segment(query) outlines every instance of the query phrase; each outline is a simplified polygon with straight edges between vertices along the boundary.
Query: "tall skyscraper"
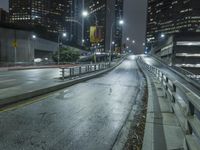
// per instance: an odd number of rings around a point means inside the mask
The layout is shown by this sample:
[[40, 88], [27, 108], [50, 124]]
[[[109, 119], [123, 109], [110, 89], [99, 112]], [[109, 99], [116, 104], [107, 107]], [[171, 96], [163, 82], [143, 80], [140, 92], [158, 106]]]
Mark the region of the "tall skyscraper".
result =
[[[93, 0], [89, 0], [85, 2], [85, 9], [89, 12], [89, 16], [86, 18], [85, 19], [85, 35], [84, 33], [85, 39], [85, 45], [92, 48], [97, 47], [98, 51], [104, 51], [105, 49], [105, 40], [106, 22], [106, 0], [95, 1]], [[90, 36], [91, 28], [92, 26], [96, 26], [101, 27], [101, 36], [102, 38], [96, 43], [97, 42], [92, 42], [92, 40]]]
[[7, 12], [1, 8], [0, 9], [0, 23], [7, 23], [8, 21], [8, 15], [9, 17], [8, 13], [9, 12]]
[[[116, 23], [115, 30], [115, 49], [117, 52], [121, 52], [122, 45], [122, 41], [123, 27], [118, 23]], [[124, 0], [116, 0], [115, 9], [115, 15], [116, 19], [115, 20], [119, 22], [119, 20], [123, 19], [123, 14]]]
[[[86, 8], [89, 12], [90, 13], [89, 17], [85, 20], [85, 29], [86, 27], [85, 35], [85, 39], [87, 46], [90, 45], [91, 47], [95, 46], [98, 51], [109, 51], [110, 49], [110, 44], [112, 41], [116, 41], [116, 46], [117, 44], [120, 48], [121, 47], [122, 33], [122, 29], [119, 25], [118, 27], [118, 21], [122, 18], [123, 14], [123, 0], [99, 0], [101, 1], [88, 0], [86, 4]], [[91, 43], [90, 34], [90, 27], [95, 25], [101, 27], [101, 31], [102, 39], [100, 42], [96, 43]], [[111, 32], [112, 29], [112, 34]]]
[[78, 2], [78, 0], [9, 0], [9, 5], [10, 23], [12, 23], [23, 26], [27, 26], [28, 25], [34, 27], [40, 27], [44, 29], [46, 29], [47, 32], [52, 33], [67, 32], [69, 41], [71, 40], [75, 42], [76, 43], [80, 43], [79, 32], [80, 28], [81, 29], [80, 25], [76, 25], [76, 21], [77, 22], [81, 21], [79, 16], [77, 15], [81, 13], [82, 7], [82, 3]]
[[170, 34], [182, 32], [200, 32], [200, 1], [198, 0], [148, 0], [147, 23], [147, 29], [146, 36], [147, 44], [150, 45], [158, 40], [161, 34]]

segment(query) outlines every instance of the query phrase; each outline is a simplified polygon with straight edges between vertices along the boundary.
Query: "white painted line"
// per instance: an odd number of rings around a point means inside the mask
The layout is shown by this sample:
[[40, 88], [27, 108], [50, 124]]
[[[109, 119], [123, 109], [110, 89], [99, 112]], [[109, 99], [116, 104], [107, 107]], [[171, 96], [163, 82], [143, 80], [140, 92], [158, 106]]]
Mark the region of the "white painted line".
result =
[[6, 80], [0, 81], [0, 83], [9, 82], [16, 81], [16, 79], [8, 79], [10, 80]]

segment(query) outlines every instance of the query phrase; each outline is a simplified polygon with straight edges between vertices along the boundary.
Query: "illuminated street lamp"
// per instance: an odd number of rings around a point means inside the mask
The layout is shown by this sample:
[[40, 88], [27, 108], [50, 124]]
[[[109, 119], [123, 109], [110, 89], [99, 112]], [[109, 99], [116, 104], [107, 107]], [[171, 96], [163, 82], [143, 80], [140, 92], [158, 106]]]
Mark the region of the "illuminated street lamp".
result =
[[36, 35], [32, 35], [32, 39], [36, 39], [38, 37]]
[[83, 18], [84, 17], [87, 17], [89, 15], [88, 11], [84, 10], [82, 13]]
[[121, 25], [125, 24], [124, 23], [124, 20], [120, 20], [119, 23]]
[[130, 41], [130, 38], [128, 37], [125, 39], [128, 41]]
[[[114, 25], [116, 22], [113, 22], [111, 26], [111, 30], [110, 39], [110, 46], [109, 55], [110, 53], [109, 58], [109, 65], [111, 65], [112, 57], [112, 45], [113, 45], [116, 43], [113, 44], [113, 42], [114, 42], [112, 38]], [[120, 24], [118, 25], [123, 25], [124, 23], [125, 22], [121, 19], [121, 21], [120, 19], [118, 23]]]
[[160, 37], [163, 39], [164, 37], [165, 39], [165, 34], [162, 33]]

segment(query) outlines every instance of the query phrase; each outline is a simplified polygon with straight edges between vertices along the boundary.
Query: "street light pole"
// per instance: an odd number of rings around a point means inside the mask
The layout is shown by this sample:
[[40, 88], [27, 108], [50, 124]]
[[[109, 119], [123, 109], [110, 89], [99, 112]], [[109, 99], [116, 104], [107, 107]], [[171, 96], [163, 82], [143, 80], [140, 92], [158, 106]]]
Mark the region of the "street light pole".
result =
[[110, 44], [109, 57], [109, 66], [111, 66], [112, 56], [112, 41], [113, 29], [115, 22], [113, 22], [111, 26], [111, 30], [110, 39]]
[[[59, 33], [58, 36], [58, 55], [57, 57], [58, 61], [57, 63], [59, 66], [60, 62], [60, 45], [61, 33]], [[67, 35], [67, 33], [62, 33], [62, 37], [66, 37]]]
[[[85, 29], [84, 24], [84, 18], [82, 16], [82, 36], [81, 43], [83, 47], [84, 45], [84, 27]], [[85, 5], [84, 7], [85, 3], [84, 0], [82, 0], [82, 7], [84, 11], [84, 9]]]
[[[94, 14], [89, 14], [88, 11], [83, 11], [82, 14], [83, 17], [88, 17], [89, 15], [93, 15], [95, 19], [95, 24], [97, 27], [98, 23], [98, 20], [96, 15]], [[96, 65], [96, 48], [94, 48], [94, 61]]]
[[58, 50], [57, 63], [59, 66], [60, 62], [60, 34], [59, 32], [58, 39]]
[[[110, 39], [110, 46], [109, 55], [110, 53], [109, 60], [109, 65], [111, 65], [112, 57], [112, 41], [113, 43], [112, 38], [113, 34], [113, 30], [114, 24], [117, 22], [113, 22], [111, 26], [111, 30]], [[120, 25], [123, 25], [124, 23], [123, 19], [122, 21], [121, 19], [119, 22]]]

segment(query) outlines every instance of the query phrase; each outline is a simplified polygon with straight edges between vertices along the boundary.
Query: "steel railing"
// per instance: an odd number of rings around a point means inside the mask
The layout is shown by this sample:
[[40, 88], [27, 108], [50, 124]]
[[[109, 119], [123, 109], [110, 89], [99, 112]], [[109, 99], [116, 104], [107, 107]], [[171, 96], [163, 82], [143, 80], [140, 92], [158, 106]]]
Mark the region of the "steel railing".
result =
[[176, 73], [180, 73], [179, 74], [188, 78], [194, 81], [196, 81], [200, 82], [200, 75], [196, 74], [193, 73], [180, 67], [173, 65], [170, 66], [164, 62], [159, 59], [160, 58], [154, 55], [149, 55], [153, 58], [157, 60], [155, 61], [157, 61], [163, 65], [176, 72]]
[[200, 96], [194, 92], [186, 86], [179, 82], [180, 81], [173, 80], [166, 74], [161, 71], [157, 68], [149, 65], [144, 62], [141, 57], [138, 60], [143, 69], [147, 70], [155, 77], [161, 82], [164, 91], [166, 96], [170, 101], [171, 106], [182, 128], [185, 135], [185, 144], [187, 148], [187, 149], [192, 150], [196, 148], [200, 148]]
[[61, 69], [60, 73], [61, 71], [61, 77], [63, 81], [66, 78], [77, 76], [82, 75], [87, 73], [91, 73], [97, 71], [103, 70], [109, 68], [110, 66], [108, 62], [104, 63], [94, 64], [91, 64], [78, 66], [70, 67], [63, 67], [59, 68]]

